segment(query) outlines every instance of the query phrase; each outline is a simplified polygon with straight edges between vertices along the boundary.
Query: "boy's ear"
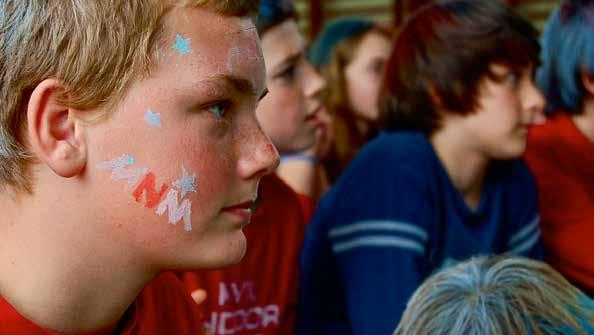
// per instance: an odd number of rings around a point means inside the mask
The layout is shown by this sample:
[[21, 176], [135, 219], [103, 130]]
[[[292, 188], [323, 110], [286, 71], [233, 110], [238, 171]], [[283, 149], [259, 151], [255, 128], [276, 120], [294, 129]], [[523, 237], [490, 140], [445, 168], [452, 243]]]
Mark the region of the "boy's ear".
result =
[[85, 167], [87, 159], [87, 148], [83, 124], [74, 117], [74, 110], [63, 105], [59, 99], [60, 92], [64, 87], [63, 83], [55, 79], [46, 79], [36, 86], [30, 97], [27, 109], [27, 131], [30, 148], [37, 158], [50, 167], [57, 175], [68, 178], [78, 175]]
[[590, 96], [594, 97], [594, 74], [590, 74], [590, 73], [586, 71], [582, 71], [581, 73], [581, 77], [582, 83], [585, 89]]

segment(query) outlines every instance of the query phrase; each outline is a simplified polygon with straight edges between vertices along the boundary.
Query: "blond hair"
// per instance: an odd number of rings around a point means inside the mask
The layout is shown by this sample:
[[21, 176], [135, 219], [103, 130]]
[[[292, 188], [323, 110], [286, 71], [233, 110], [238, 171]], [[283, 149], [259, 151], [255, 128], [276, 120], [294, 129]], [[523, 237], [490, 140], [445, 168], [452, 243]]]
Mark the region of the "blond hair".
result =
[[34, 159], [27, 151], [22, 135], [26, 126], [26, 107], [30, 95], [35, 87], [46, 78], [56, 78], [65, 83], [65, 88], [60, 94], [62, 102], [69, 107], [82, 110], [114, 104], [120, 100], [133, 80], [149, 74], [157, 46], [163, 31], [163, 18], [168, 11], [177, 6], [207, 8], [223, 15], [234, 16], [253, 16], [257, 14], [259, 1], [248, 0], [16, 0], [0, 0], [0, 185], [9, 186], [18, 191], [31, 191], [31, 182], [27, 176], [27, 167]]
[[545, 263], [518, 257], [503, 257], [478, 257], [439, 272], [428, 279], [418, 288], [411, 299], [394, 335], [444, 335], [465, 334], [472, 335], [485, 334], [494, 335], [517, 334], [588, 334], [594, 330], [594, 303], [549, 266]]

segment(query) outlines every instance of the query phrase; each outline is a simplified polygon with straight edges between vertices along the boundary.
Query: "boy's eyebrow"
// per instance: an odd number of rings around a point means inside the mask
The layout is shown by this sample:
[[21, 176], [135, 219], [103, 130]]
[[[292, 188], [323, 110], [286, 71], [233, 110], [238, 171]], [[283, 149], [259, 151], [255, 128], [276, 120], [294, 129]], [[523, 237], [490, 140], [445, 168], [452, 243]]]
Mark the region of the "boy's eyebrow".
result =
[[300, 51], [292, 55], [287, 58], [276, 67], [279, 68], [283, 68], [289, 64], [291, 64], [295, 63], [302, 57], [303, 53], [304, 52]]
[[[256, 92], [256, 89], [251, 81], [244, 78], [239, 77], [231, 75], [221, 74], [219, 75], [215, 75], [206, 80], [208, 82], [220, 83], [223, 82], [225, 86], [230, 87], [234, 90], [238, 92], [250, 94], [258, 97], [258, 92]], [[265, 93], [267, 90], [265, 87]]]

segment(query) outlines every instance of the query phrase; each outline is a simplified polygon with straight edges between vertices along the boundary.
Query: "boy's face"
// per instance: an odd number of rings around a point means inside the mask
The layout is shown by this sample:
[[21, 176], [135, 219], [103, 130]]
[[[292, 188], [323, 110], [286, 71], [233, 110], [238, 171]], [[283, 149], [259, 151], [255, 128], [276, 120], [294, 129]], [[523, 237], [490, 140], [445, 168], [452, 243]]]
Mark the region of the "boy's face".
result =
[[92, 201], [96, 202], [97, 212], [107, 234], [113, 240], [136, 252], [154, 267], [218, 267], [238, 261], [244, 255], [246, 240], [241, 230], [249, 221], [251, 202], [256, 199], [259, 179], [277, 165], [278, 154], [266, 135], [261, 131], [255, 116], [255, 108], [266, 89], [264, 65], [257, 33], [251, 19], [222, 16], [204, 9], [176, 9], [165, 18], [166, 43], [160, 46], [155, 68], [149, 77], [132, 83], [126, 96], [108, 120], [91, 127], [88, 131], [89, 144], [88, 181], [93, 187]]
[[290, 19], [265, 32], [262, 38], [262, 47], [267, 69], [267, 84], [270, 91], [267, 97], [263, 99], [257, 111], [258, 118], [264, 130], [271, 138], [274, 143], [281, 152], [291, 152], [303, 150], [313, 145], [315, 138], [315, 133], [320, 122], [316, 115], [323, 107], [321, 93], [326, 84], [324, 79], [316, 73], [305, 57], [305, 42], [298, 29], [296, 22]]
[[479, 84], [477, 99], [477, 111], [465, 117], [464, 125], [472, 140], [468, 141], [490, 159], [509, 159], [521, 156], [525, 150], [528, 129], [531, 124], [544, 120], [544, 113], [545, 101], [542, 95], [533, 83], [533, 66], [528, 66], [517, 72], [506, 66], [494, 64], [489, 67], [495, 79], [485, 76]]

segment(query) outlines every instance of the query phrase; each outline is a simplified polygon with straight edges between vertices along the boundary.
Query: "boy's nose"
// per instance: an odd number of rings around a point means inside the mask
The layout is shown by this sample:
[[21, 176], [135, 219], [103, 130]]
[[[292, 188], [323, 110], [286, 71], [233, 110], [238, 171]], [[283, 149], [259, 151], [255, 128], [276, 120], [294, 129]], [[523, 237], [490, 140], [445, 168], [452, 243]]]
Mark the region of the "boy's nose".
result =
[[529, 92], [526, 101], [526, 108], [530, 113], [531, 118], [530, 123], [533, 124], [540, 124], [545, 123], [546, 119], [544, 114], [546, 105], [546, 101], [544, 97], [538, 88], [534, 84], [530, 84]]
[[303, 72], [304, 72], [303, 79], [305, 81], [303, 85], [304, 89], [304, 93], [306, 97], [312, 97], [319, 96], [326, 88], [327, 84], [326, 79], [319, 74], [313, 67], [309, 62], [305, 61]]
[[239, 164], [239, 172], [242, 178], [246, 179], [259, 178], [274, 172], [279, 163], [280, 159], [278, 151], [268, 137], [263, 132], [258, 125], [250, 139], [244, 139], [244, 148], [242, 151], [242, 157]]

